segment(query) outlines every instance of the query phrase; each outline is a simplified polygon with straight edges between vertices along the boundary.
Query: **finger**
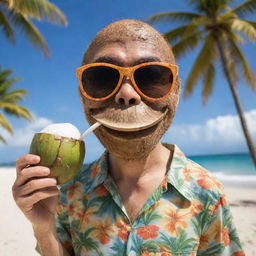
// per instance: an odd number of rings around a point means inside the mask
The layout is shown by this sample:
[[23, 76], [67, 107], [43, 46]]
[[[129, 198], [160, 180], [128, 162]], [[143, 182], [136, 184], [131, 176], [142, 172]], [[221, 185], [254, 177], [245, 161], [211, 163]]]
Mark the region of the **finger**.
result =
[[21, 186], [25, 184], [29, 179], [40, 177], [44, 177], [50, 174], [50, 170], [48, 167], [38, 166], [33, 166], [35, 167], [30, 167], [22, 169], [17, 175], [17, 178], [15, 182], [15, 186]]
[[23, 186], [19, 187], [18, 191], [17, 189], [17, 194], [20, 196], [26, 196], [36, 191], [41, 189], [45, 189], [51, 187], [56, 186], [57, 182], [56, 179], [52, 178], [40, 178], [38, 179], [34, 179], [29, 181]]
[[39, 163], [40, 161], [40, 157], [36, 155], [28, 154], [25, 155], [20, 157], [16, 160], [16, 167], [17, 173], [21, 171], [23, 169], [29, 165], [34, 165]]
[[31, 210], [35, 204], [42, 200], [59, 195], [59, 189], [58, 191], [57, 187], [51, 187], [46, 190], [41, 190], [30, 195], [31, 196], [23, 197], [19, 197], [16, 201], [17, 204], [22, 211], [27, 212]]

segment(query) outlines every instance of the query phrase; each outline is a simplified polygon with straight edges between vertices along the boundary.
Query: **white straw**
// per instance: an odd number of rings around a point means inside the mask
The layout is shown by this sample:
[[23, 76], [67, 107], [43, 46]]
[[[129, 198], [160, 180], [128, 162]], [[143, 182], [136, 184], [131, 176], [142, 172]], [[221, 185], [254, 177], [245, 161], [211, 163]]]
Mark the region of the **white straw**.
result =
[[81, 140], [91, 132], [101, 125], [101, 123], [99, 122], [97, 122], [91, 126], [80, 136], [80, 140]]

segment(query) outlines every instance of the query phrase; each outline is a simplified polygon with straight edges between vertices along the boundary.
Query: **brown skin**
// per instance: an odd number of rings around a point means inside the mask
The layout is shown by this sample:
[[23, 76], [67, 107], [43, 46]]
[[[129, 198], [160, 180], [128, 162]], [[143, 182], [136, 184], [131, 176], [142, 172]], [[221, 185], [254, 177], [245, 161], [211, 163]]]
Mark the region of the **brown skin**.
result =
[[[135, 111], [131, 111], [132, 118], [136, 123], [136, 119], [140, 119], [140, 114], [144, 112], [139, 109], [151, 108], [155, 110], [164, 111], [167, 107], [169, 111], [162, 121], [150, 128], [137, 132], [120, 132], [112, 130], [102, 126], [95, 130], [96, 135], [107, 150], [117, 156], [124, 159], [133, 160], [146, 158], [159, 141], [170, 125], [174, 117], [179, 97], [179, 82], [177, 82], [172, 94], [165, 100], [155, 102], [145, 101], [135, 90], [129, 77], [126, 77], [124, 80], [120, 89], [114, 97], [102, 102], [97, 102], [89, 100], [82, 96], [82, 100], [84, 104], [84, 109], [88, 120], [90, 124], [96, 123], [91, 114], [95, 109], [111, 109], [114, 116], [118, 112], [119, 116], [121, 111], [112, 111], [114, 109], [118, 110], [122, 109], [124, 114], [127, 114], [126, 111], [132, 108], [136, 108], [136, 116], [133, 117]], [[146, 60], [158, 60], [162, 62], [168, 62], [169, 59], [163, 54], [162, 48], [158, 48], [154, 45], [139, 41], [130, 41], [132, 42], [118, 43], [108, 43], [98, 49], [95, 53], [90, 62], [98, 62], [104, 58], [113, 64], [117, 64], [125, 67], [134, 65], [145, 61]], [[119, 102], [120, 98], [122, 98], [124, 103]], [[130, 100], [133, 104], [128, 104]]]
[[[160, 144], [160, 139], [171, 123], [177, 107], [179, 94], [179, 81], [176, 82], [172, 95], [164, 101], [154, 103], [144, 101], [134, 89], [129, 78], [125, 78], [120, 89], [115, 96], [105, 102], [93, 102], [82, 97], [84, 107], [89, 123], [96, 122], [90, 115], [90, 108], [107, 108], [114, 105], [116, 108], [127, 109], [133, 104], [139, 111], [142, 106], [159, 110], [168, 108], [168, 112], [164, 119], [155, 126], [141, 132], [124, 133], [108, 130], [103, 127], [97, 128], [96, 134], [109, 151], [109, 171], [116, 183], [131, 221], [135, 219], [144, 203], [163, 179], [173, 154]], [[17, 177], [12, 189], [14, 199], [21, 210], [32, 224], [34, 232], [43, 256], [69, 256], [55, 236], [54, 212], [58, 199], [58, 191], [55, 180], [46, 177], [49, 173], [49, 169], [42, 166], [33, 166], [40, 162], [40, 158], [33, 155], [26, 155], [19, 158], [16, 163]], [[132, 66], [136, 62], [148, 57], [156, 57], [163, 62], [175, 63], [173, 55], [167, 43], [158, 32], [148, 25], [142, 22], [134, 20], [123, 20], [111, 24], [102, 30], [95, 38], [89, 47], [82, 62], [89, 63], [103, 56], [116, 57], [122, 66]], [[120, 104], [120, 97], [124, 103]]]
[[[163, 110], [167, 108], [168, 112], [163, 119], [159, 123], [148, 129], [137, 132], [121, 132], [112, 130], [103, 126], [95, 130], [96, 135], [107, 149], [109, 153], [109, 171], [116, 183], [131, 221], [132, 223], [138, 215], [140, 210], [146, 202], [148, 198], [162, 181], [165, 175], [172, 157], [172, 153], [159, 142], [161, 138], [168, 128], [173, 120], [176, 110], [179, 98], [180, 83], [177, 79], [173, 93], [165, 100], [156, 102], [150, 102], [143, 99], [135, 90], [129, 77], [126, 77], [123, 81], [120, 90], [111, 98], [103, 102], [97, 102], [89, 100], [81, 95], [85, 113], [90, 124], [93, 124], [95, 121], [91, 114], [96, 109], [122, 109], [124, 113], [127, 109], [136, 107], [138, 109], [136, 118], [139, 118], [140, 108], [146, 106], [158, 110]], [[121, 66], [128, 67], [152, 59], [157, 59], [161, 62], [166, 62], [175, 64], [172, 53], [164, 40], [155, 42], [152, 38], [143, 40], [129, 40], [126, 38], [125, 42], [121, 40], [117, 42], [108, 41], [98, 45], [98, 49], [94, 44], [90, 47], [85, 55], [84, 63], [101, 62], [105, 59], [107, 62]], [[97, 37], [101, 37], [100, 33]]]
[[59, 191], [56, 185], [56, 180], [52, 178], [47, 178], [50, 172], [49, 168], [41, 166], [32, 166], [40, 163], [40, 157], [28, 154], [17, 159], [16, 164], [17, 177], [12, 188], [13, 196], [16, 203], [23, 213], [31, 223], [33, 227], [35, 237], [36, 237], [42, 256], [69, 256], [69, 255], [56, 238], [55, 233], [55, 227], [54, 214], [58, 199]]

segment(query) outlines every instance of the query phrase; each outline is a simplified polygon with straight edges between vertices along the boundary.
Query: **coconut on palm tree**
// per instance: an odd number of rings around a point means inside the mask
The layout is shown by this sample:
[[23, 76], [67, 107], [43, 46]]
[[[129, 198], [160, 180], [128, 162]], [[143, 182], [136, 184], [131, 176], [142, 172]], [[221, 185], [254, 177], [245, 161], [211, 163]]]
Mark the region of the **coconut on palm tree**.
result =
[[[8, 77], [12, 74], [12, 70], [8, 69], [2, 69], [0, 65], [0, 126], [1, 126], [7, 131], [12, 134], [13, 132], [11, 125], [5, 115], [5, 114], [12, 115], [17, 116], [15, 117], [23, 118], [28, 120], [32, 120], [32, 116], [30, 112], [26, 108], [19, 105], [17, 103], [21, 100], [27, 95], [27, 91], [22, 89], [20, 89], [12, 90], [11, 87], [14, 83], [20, 80], [20, 79], [16, 77], [10, 78]], [[0, 133], [0, 141], [6, 143], [6, 142], [4, 138]]]
[[43, 51], [47, 55], [49, 55], [49, 51], [46, 43], [43, 37], [31, 20], [31, 18], [40, 21], [45, 20], [54, 24], [66, 25], [67, 21], [63, 13], [53, 4], [46, 0], [0, 0], [0, 26], [2, 26], [3, 31], [8, 40], [15, 43], [15, 35], [14, 28], [18, 29], [27, 37], [34, 47], [36, 47]]
[[256, 90], [255, 83], [255, 77], [239, 45], [247, 39], [254, 43], [256, 42], [256, 22], [247, 19], [248, 15], [256, 13], [256, 0], [250, 0], [244, 1], [237, 6], [232, 8], [229, 5], [235, 0], [188, 0], [188, 3], [194, 8], [195, 12], [168, 12], [155, 14], [148, 19], [152, 22], [181, 22], [181, 26], [171, 30], [164, 34], [167, 40], [171, 43], [174, 54], [178, 58], [200, 46], [201, 48], [188, 77], [185, 83], [184, 97], [186, 98], [191, 95], [199, 80], [203, 80], [203, 88], [202, 92], [203, 98], [203, 102], [206, 103], [213, 90], [217, 66], [217, 61], [220, 60], [224, 74], [228, 82], [232, 94], [249, 150], [256, 167], [256, 152], [249, 132], [240, 101], [238, 96], [237, 87], [238, 76], [241, 75], [245, 80], [252, 90]]

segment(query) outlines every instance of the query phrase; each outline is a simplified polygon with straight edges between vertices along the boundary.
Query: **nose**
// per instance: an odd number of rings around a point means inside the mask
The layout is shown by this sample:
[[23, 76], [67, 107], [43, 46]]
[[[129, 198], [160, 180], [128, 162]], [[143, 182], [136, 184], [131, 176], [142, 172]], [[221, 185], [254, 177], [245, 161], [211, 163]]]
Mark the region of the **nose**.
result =
[[125, 77], [122, 82], [122, 84], [119, 90], [115, 96], [115, 100], [117, 104], [123, 105], [128, 107], [129, 106], [136, 105], [140, 104], [141, 100], [141, 98], [132, 85], [132, 84], [131, 80]]

